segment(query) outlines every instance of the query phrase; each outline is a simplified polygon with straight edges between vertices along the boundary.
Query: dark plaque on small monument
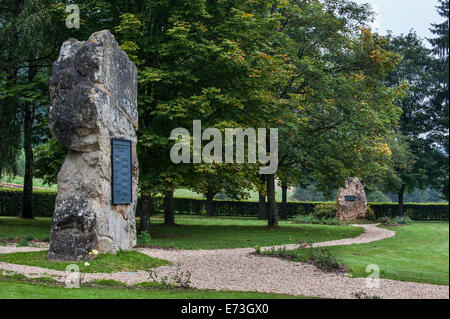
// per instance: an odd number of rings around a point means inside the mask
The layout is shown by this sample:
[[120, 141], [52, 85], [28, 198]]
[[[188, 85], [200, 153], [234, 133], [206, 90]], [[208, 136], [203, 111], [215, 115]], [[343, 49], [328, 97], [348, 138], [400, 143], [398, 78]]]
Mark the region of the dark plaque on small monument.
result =
[[112, 204], [130, 204], [132, 201], [132, 180], [131, 157], [131, 141], [125, 140], [113, 139], [111, 140], [112, 180]]
[[353, 196], [345, 196], [345, 201], [355, 201], [356, 197], [357, 196], [351, 195]]

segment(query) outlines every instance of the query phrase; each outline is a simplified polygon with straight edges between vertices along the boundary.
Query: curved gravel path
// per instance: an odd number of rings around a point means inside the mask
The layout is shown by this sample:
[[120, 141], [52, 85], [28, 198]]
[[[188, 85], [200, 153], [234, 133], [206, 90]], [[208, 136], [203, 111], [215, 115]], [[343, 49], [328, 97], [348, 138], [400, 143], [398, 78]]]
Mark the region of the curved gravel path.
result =
[[[366, 288], [366, 278], [351, 278], [345, 274], [323, 272], [312, 265], [304, 263], [285, 261], [277, 258], [256, 256], [252, 254], [254, 248], [219, 249], [215, 250], [174, 250], [150, 248], [141, 248], [136, 250], [152, 257], [170, 260], [173, 265], [158, 267], [153, 271], [157, 278], [183, 276], [190, 271], [190, 286], [200, 289], [230, 290], [239, 291], [254, 291], [327, 298], [356, 298], [355, 294], [385, 298], [411, 298], [415, 299], [434, 298], [449, 298], [449, 290], [448, 286], [399, 281], [386, 279], [379, 279], [379, 288]], [[314, 246], [331, 246], [367, 243], [395, 236], [395, 232], [369, 224], [352, 226], [363, 227], [365, 232], [356, 237], [312, 244]], [[148, 273], [143, 271], [133, 273], [89, 274], [82, 274], [82, 282], [87, 282], [96, 279], [112, 279], [121, 281], [130, 285], [151, 280]], [[60, 281], [64, 281], [65, 272], [29, 266], [16, 265], [0, 262], [0, 269], [24, 274], [30, 277], [38, 277], [44, 275], [51, 276]], [[17, 251], [39, 251], [47, 248], [9, 247], [0, 247], [0, 253], [7, 253]], [[298, 245], [263, 246], [262, 250], [273, 248], [295, 249]]]

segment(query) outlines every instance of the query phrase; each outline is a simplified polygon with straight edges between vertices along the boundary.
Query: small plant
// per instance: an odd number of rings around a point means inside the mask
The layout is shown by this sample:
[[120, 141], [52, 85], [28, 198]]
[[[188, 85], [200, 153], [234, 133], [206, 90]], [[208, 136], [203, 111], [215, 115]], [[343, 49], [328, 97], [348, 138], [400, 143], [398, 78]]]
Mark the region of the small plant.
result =
[[400, 224], [405, 225], [413, 223], [413, 222], [411, 218], [407, 216], [403, 216], [403, 217], [398, 216], [392, 219], [392, 221], [393, 224]]
[[314, 209], [314, 213], [315, 217], [319, 219], [323, 218], [327, 218], [327, 219], [331, 218], [335, 218], [337, 214], [337, 204], [335, 203], [320, 203], [315, 205]]
[[374, 210], [370, 207], [372, 206], [368, 206], [367, 208], [366, 215], [366, 219], [371, 220], [375, 220], [376, 218], [376, 216]]
[[284, 247], [278, 249], [272, 248], [268, 250], [261, 252], [262, 255], [271, 256], [289, 260], [297, 261], [306, 262], [310, 263], [323, 270], [328, 271], [344, 271], [345, 265], [339, 263], [334, 255], [329, 251], [327, 247], [314, 247], [311, 243], [307, 243], [300, 241], [297, 238], [296, 241], [299, 249], [292, 250], [288, 250]]
[[389, 224], [391, 220], [389, 217], [385, 216], [380, 218], [376, 221], [379, 223], [384, 224]]
[[261, 248], [258, 244], [256, 247], [255, 245], [255, 254], [260, 255], [261, 255]]
[[138, 240], [141, 244], [145, 245], [150, 244], [151, 240], [151, 238], [150, 234], [146, 231], [141, 231], [138, 236]]
[[388, 217], [384, 216], [386, 217], [382, 217], [377, 220], [379, 223], [387, 225], [405, 225], [412, 224], [413, 222], [413, 221], [410, 217], [406, 216], [402, 217], [401, 216], [397, 216], [393, 218]]
[[180, 264], [177, 264], [176, 273], [171, 277], [170, 277], [166, 275], [161, 277], [153, 270], [149, 271], [149, 279], [154, 282], [157, 282], [165, 286], [183, 288], [190, 288], [191, 280], [190, 281], [191, 276], [191, 272], [189, 270], [183, 271], [182, 272]]
[[28, 241], [32, 241], [34, 239], [33, 236], [29, 235], [25, 237], [25, 240]]
[[296, 215], [293, 219], [293, 223], [298, 224], [317, 224], [334, 225], [338, 225], [339, 223], [338, 219], [335, 217], [328, 218], [326, 217], [318, 218], [314, 215], [313, 214], [310, 214], [306, 215]]
[[307, 259], [314, 264], [319, 268], [325, 270], [341, 270], [342, 268], [341, 263], [340, 265], [335, 256], [329, 251], [327, 247], [313, 247], [312, 244], [299, 242], [298, 244], [300, 249], [306, 252]]
[[17, 247], [25, 247], [29, 246], [29, 241], [28, 241], [25, 239], [21, 240], [21, 241], [17, 243]]
[[331, 218], [324, 218], [324, 217], [320, 220], [321, 224], [330, 225], [337, 225], [339, 224], [339, 220], [335, 217]]
[[354, 295], [356, 299], [381, 299], [380, 297], [376, 296], [371, 296], [366, 294], [362, 292], [360, 293], [356, 293], [352, 294]]
[[47, 242], [51, 241], [50, 240], [50, 237], [49, 236], [45, 236], [42, 240], [42, 241]]
[[190, 288], [191, 280], [190, 281], [191, 276], [191, 272], [189, 270], [183, 271], [180, 270], [180, 268], [177, 268], [177, 272], [176, 273], [173, 277], [173, 282], [177, 287], [184, 288]]

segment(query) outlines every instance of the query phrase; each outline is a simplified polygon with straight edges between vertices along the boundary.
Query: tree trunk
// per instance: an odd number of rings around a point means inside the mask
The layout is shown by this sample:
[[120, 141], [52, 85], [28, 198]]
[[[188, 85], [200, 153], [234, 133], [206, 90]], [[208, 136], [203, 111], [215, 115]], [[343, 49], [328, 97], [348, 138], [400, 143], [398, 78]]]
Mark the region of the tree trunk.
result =
[[271, 227], [277, 227], [278, 225], [278, 212], [276, 203], [275, 192], [275, 179], [274, 174], [268, 174], [267, 176], [266, 174], [267, 184], [267, 188], [268, 210], [268, 226]]
[[404, 198], [405, 184], [402, 184], [402, 185], [398, 192], [398, 213], [400, 217], [404, 217], [404, 208], [403, 204]]
[[205, 194], [206, 200], [206, 214], [209, 216], [213, 216], [214, 214], [213, 197], [214, 199], [215, 193], [213, 192], [209, 192]]
[[141, 198], [142, 202], [139, 227], [138, 232], [139, 233], [145, 231], [149, 234], [151, 229], [150, 221], [150, 217], [153, 213], [154, 211], [154, 207], [153, 200], [151, 196], [146, 196], [142, 195]]
[[287, 189], [288, 187], [282, 181], [282, 187], [281, 185], [282, 191], [282, 197], [281, 214], [282, 218], [285, 218], [287, 215]]
[[[33, 203], [32, 199], [33, 195], [33, 160], [32, 137], [32, 132], [34, 117], [34, 102], [25, 102], [24, 123], [24, 141], [25, 163], [25, 170], [23, 194], [22, 218], [33, 218]], [[36, 73], [35, 65], [34, 61], [35, 57], [34, 53], [30, 53], [30, 59], [28, 71], [28, 82], [32, 83]]]
[[167, 192], [164, 199], [164, 223], [167, 225], [173, 225], [175, 224], [174, 217], [174, 201], [173, 197], [174, 193], [173, 189]]
[[266, 219], [266, 207], [265, 196], [263, 193], [259, 192], [259, 200], [258, 215], [258, 219], [262, 220]]
[[[267, 218], [266, 211], [266, 195], [260, 191], [259, 194], [259, 200], [258, 215], [258, 219], [263, 220]], [[265, 176], [261, 174], [260, 173], [259, 178], [264, 185], [265, 182]]]

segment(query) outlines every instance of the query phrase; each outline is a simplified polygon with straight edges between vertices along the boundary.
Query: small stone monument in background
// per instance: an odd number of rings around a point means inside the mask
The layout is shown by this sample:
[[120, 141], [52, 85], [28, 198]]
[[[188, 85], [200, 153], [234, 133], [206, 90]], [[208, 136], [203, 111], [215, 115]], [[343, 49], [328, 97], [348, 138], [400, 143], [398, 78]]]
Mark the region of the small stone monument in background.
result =
[[367, 210], [367, 198], [365, 193], [364, 188], [357, 177], [347, 178], [346, 182], [345, 187], [341, 187], [338, 192], [337, 199], [338, 210], [337, 214], [337, 218], [340, 220], [365, 219]]
[[87, 41], [68, 40], [62, 44], [58, 60], [53, 64], [53, 71], [50, 81], [50, 90], [52, 106], [49, 113], [49, 122], [53, 136], [70, 150], [58, 175], [58, 193], [51, 228], [50, 248], [48, 258], [60, 260], [81, 260], [89, 257], [89, 252], [95, 249], [101, 252], [114, 252], [131, 249], [136, 243], [135, 213], [137, 200], [138, 164], [136, 153], [136, 132], [138, 125], [137, 100], [137, 67], [119, 47], [109, 30], [94, 33]]

